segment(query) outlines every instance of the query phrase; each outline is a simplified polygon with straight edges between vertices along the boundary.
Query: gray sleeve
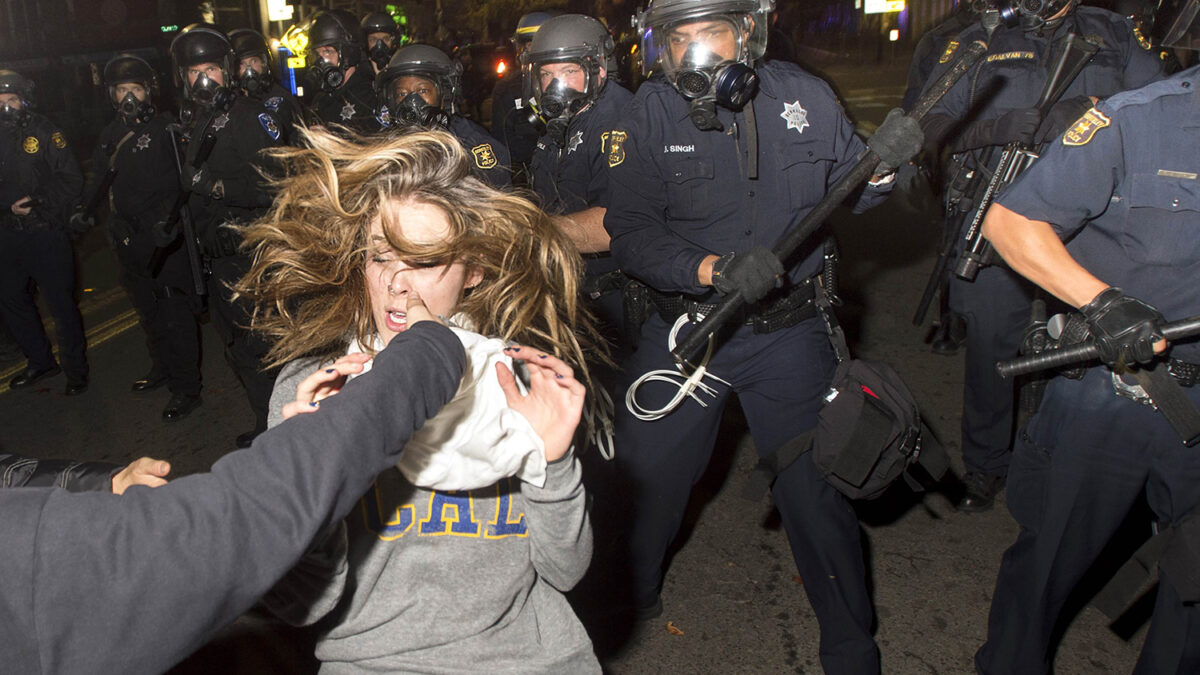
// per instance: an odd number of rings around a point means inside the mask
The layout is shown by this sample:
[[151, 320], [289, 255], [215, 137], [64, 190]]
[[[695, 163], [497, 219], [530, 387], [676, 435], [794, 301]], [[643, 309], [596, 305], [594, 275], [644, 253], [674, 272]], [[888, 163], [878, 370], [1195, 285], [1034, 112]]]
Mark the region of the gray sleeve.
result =
[[291, 361], [282, 367], [276, 381], [270, 397], [268, 412], [268, 428], [272, 428], [283, 422], [282, 409], [286, 404], [295, 400], [295, 396], [297, 385], [323, 362], [318, 358], [301, 358]]
[[319, 537], [319, 543], [305, 553], [301, 559], [263, 598], [260, 604], [283, 621], [295, 626], [306, 626], [317, 622], [336, 607], [344, 591], [349, 572], [348, 557], [348, 531], [344, 520], [337, 523], [330, 532]]
[[[466, 361], [462, 344], [449, 329], [433, 322], [421, 322], [400, 335], [375, 360], [373, 372], [352, 381], [315, 414], [302, 415], [256, 439], [252, 448], [224, 456], [208, 473], [184, 477], [154, 490], [136, 485], [121, 496], [36, 489], [0, 490], [0, 507], [7, 516], [23, 518], [20, 528], [0, 528], [28, 546], [0, 546], [0, 566], [7, 580], [0, 584], [0, 626], [20, 641], [0, 640], [0, 662], [10, 664], [33, 652], [41, 658], [34, 672], [96, 672], [153, 673], [166, 671], [252, 605], [299, 559], [322, 531], [344, 518], [379, 472], [395, 464], [412, 433], [437, 412], [457, 391]], [[395, 387], [395, 381], [420, 381], [421, 388]], [[133, 647], [97, 649], [97, 645]]]
[[548, 464], [546, 482], [542, 489], [522, 481], [521, 491], [526, 503], [526, 513], [531, 540], [532, 562], [539, 576], [559, 591], [566, 592], [575, 586], [585, 573], [591, 561], [593, 542], [584, 489], [581, 478], [581, 465], [572, 452], [559, 461]]

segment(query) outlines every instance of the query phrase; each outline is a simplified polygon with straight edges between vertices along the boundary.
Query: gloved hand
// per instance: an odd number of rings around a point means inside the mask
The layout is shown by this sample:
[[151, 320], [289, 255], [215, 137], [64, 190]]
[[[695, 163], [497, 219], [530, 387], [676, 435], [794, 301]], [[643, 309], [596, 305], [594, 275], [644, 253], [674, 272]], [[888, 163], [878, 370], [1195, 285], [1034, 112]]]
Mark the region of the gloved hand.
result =
[[1109, 287], [1080, 309], [1087, 322], [1093, 341], [1100, 352], [1100, 357], [1109, 367], [1134, 362], [1143, 364], [1151, 362], [1154, 358], [1153, 344], [1163, 338], [1160, 328], [1166, 319], [1155, 308], [1137, 299], [1125, 295], [1121, 288]]
[[873, 172], [878, 176], [888, 174], [909, 162], [922, 148], [924, 141], [924, 135], [918, 123], [897, 107], [890, 111], [882, 124], [868, 141], [868, 147], [878, 155], [880, 162]]
[[156, 222], [151, 228], [151, 232], [155, 245], [160, 248], [164, 248], [170, 245], [178, 237], [180, 229], [177, 218], [168, 217]]
[[1089, 96], [1080, 96], [1069, 99], [1061, 100], [1055, 104], [1045, 116], [1037, 130], [1035, 139], [1037, 143], [1044, 143], [1053, 138], [1060, 135], [1093, 106]]
[[1036, 108], [1021, 108], [1005, 113], [995, 120], [992, 130], [992, 145], [1003, 145], [1013, 141], [1028, 145], [1033, 145], [1042, 118]]
[[211, 173], [203, 167], [195, 168], [189, 165], [184, 167], [181, 177], [183, 188], [197, 194], [209, 197], [213, 199], [222, 199], [224, 195], [224, 188], [222, 180], [213, 177]]
[[730, 253], [723, 256], [713, 264], [712, 285], [720, 294], [725, 295], [740, 291], [744, 300], [749, 304], [761, 299], [779, 283], [779, 278], [785, 271], [777, 256], [767, 248], [759, 246], [742, 253]]
[[94, 216], [86, 215], [82, 209], [76, 209], [69, 218], [68, 228], [71, 232], [82, 234], [95, 225], [95, 221]]

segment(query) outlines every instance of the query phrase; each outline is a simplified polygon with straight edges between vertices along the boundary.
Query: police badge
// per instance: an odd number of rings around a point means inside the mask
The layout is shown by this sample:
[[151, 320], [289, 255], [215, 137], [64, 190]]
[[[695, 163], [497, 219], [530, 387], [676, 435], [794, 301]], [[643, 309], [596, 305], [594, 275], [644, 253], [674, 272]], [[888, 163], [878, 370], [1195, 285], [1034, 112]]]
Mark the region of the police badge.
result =
[[351, 120], [354, 116], [356, 111], [353, 103], [347, 102], [341, 110], [340, 115], [341, 120], [346, 121]]
[[613, 131], [602, 134], [602, 140], [608, 140], [608, 147], [607, 160], [609, 168], [613, 168], [623, 163], [625, 159], [625, 152], [623, 144], [627, 137], [627, 132], [613, 130]]
[[267, 133], [273, 140], [278, 141], [280, 137], [280, 130], [275, 121], [269, 114], [264, 112], [258, 115], [258, 119], [261, 125]]
[[28, 154], [36, 154], [39, 149], [39, 143], [37, 138], [33, 136], [29, 136], [24, 139], [23, 146], [23, 150]]
[[484, 170], [488, 170], [494, 168], [498, 163], [496, 156], [492, 147], [489, 143], [485, 143], [476, 146], [471, 149], [477, 167]]
[[1097, 131], [1111, 124], [1111, 119], [1093, 107], [1089, 110], [1066, 131], [1061, 139], [1064, 146], [1080, 146], [1085, 145], [1091, 141]]

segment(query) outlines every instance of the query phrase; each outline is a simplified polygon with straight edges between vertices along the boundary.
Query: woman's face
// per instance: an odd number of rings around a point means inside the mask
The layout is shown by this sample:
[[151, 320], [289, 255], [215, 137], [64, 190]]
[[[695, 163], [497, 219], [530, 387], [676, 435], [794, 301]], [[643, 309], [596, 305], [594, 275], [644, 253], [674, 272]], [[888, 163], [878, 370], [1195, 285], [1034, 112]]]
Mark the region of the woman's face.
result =
[[[409, 294], [416, 291], [433, 314], [445, 317], [452, 316], [465, 288], [476, 285], [482, 277], [482, 272], [460, 263], [430, 264], [435, 261], [403, 260], [388, 244], [380, 216], [371, 223], [365, 269], [367, 286], [375, 328], [386, 346], [394, 336], [406, 329], [406, 311]], [[438, 244], [446, 241], [451, 229], [447, 216], [439, 207], [411, 200], [403, 202], [393, 202], [387, 206], [395, 238], [418, 244]]]

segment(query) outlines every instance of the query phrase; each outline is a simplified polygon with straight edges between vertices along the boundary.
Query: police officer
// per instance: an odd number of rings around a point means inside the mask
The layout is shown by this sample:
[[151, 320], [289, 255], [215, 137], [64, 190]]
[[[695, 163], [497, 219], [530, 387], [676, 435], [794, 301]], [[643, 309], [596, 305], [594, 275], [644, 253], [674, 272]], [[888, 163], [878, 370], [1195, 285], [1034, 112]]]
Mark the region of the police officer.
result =
[[118, 115], [101, 131], [93, 156], [93, 178], [83, 193], [95, 202], [97, 190], [105, 190], [112, 208], [108, 223], [109, 239], [120, 265], [122, 282], [129, 293], [146, 334], [152, 369], [132, 384], [133, 392], [149, 391], [166, 384], [172, 394], [162, 413], [164, 420], [172, 421], [184, 418], [201, 403], [200, 342], [195, 314], [201, 309], [185, 248], [179, 245], [156, 253], [154, 225], [170, 215], [180, 193], [174, 136], [169, 130], [171, 118], [155, 108], [152, 96], [157, 90], [157, 76], [147, 61], [131, 54], [120, 54], [106, 64], [102, 73], [109, 97]]
[[379, 132], [385, 126], [377, 113], [377, 102], [373, 85], [374, 72], [363, 49], [360, 27], [353, 15], [344, 10], [323, 10], [316, 14], [308, 31], [307, 71], [310, 83], [318, 92], [313, 102], [312, 111], [317, 118], [316, 122], [325, 125], [339, 125], [359, 133], [367, 134]]
[[[83, 182], [79, 166], [61, 131], [48, 119], [32, 111], [32, 83], [16, 72], [0, 69], [0, 202], [4, 203], [0, 215], [0, 312], [28, 362], [26, 369], [8, 382], [12, 388], [24, 388], [65, 369], [67, 377], [65, 395], [82, 394], [88, 387], [88, 367], [82, 321], [74, 299], [75, 282], [73, 253], [67, 227], [74, 206], [78, 203]], [[55, 360], [28, 284], [33, 280], [54, 317], [62, 369]]]
[[619, 337], [623, 319], [621, 295], [623, 277], [609, 252], [609, 236], [602, 223], [609, 199], [608, 140], [611, 131], [620, 125], [622, 111], [633, 95], [608, 77], [609, 61], [613, 54], [613, 41], [603, 24], [591, 17], [575, 14], [554, 17], [545, 22], [522, 57], [526, 100], [532, 102], [547, 130], [539, 139], [532, 160], [532, 186], [542, 200], [542, 206], [570, 236], [586, 260], [585, 295], [597, 301], [592, 306], [612, 333]]
[[436, 47], [423, 44], [413, 44], [400, 48], [376, 80], [382, 110], [386, 109], [388, 126], [397, 130], [408, 128], [444, 129], [455, 135], [471, 155], [473, 173], [495, 187], [504, 187], [512, 184], [508, 149], [477, 124], [457, 113], [461, 81], [462, 66]]
[[[269, 347], [261, 337], [249, 331], [249, 308], [244, 301], [234, 302], [229, 286], [249, 270], [250, 257], [239, 249], [241, 238], [235, 226], [245, 225], [264, 213], [273, 199], [259, 170], [266, 161], [260, 151], [279, 145], [282, 133], [275, 115], [253, 99], [237, 95], [232, 85], [235, 66], [233, 49], [225, 35], [210, 26], [194, 24], [184, 29], [171, 43], [172, 60], [185, 98], [200, 109], [188, 145], [181, 185], [190, 192], [187, 202], [210, 273], [208, 281], [210, 315], [224, 343], [226, 359], [241, 381], [255, 417], [255, 429], [237, 436], [237, 447], [248, 447], [255, 436], [266, 428], [267, 407], [276, 372], [262, 370], [262, 360]], [[159, 243], [169, 243], [178, 233], [178, 227], [162, 226]]]
[[[1001, 5], [1017, 23], [999, 25], [989, 37], [987, 54], [932, 110], [922, 123], [929, 138], [942, 138], [969, 115], [971, 120], [950, 141], [951, 149], [960, 153], [962, 172], [978, 168], [986, 148], [1018, 140], [1032, 146], [1052, 138], [1091, 106], [1093, 99], [1146, 84], [1163, 77], [1161, 62], [1135, 39], [1130, 21], [1110, 11], [1089, 7], [1076, 8], [1076, 0], [1049, 0], [1037, 3], [1020, 3], [1020, 11]], [[967, 318], [966, 361], [962, 423], [962, 443], [967, 491], [958, 508], [971, 513], [990, 509], [1005, 480], [1013, 435], [1015, 398], [1012, 381], [998, 377], [993, 363], [1017, 355], [1023, 331], [1029, 321], [1033, 287], [1000, 264], [982, 268], [973, 283], [955, 277], [950, 284], [950, 308]], [[1100, 43], [1100, 49], [1043, 119], [1034, 107], [1049, 76], [1050, 52], [1070, 32]], [[931, 81], [952, 64], [958, 47], [989, 36], [983, 21], [961, 33], [949, 44]], [[983, 173], [987, 176], [1001, 158], [997, 147]]]
[[[1051, 637], [1065, 600], [1133, 506], [1144, 496], [1164, 529], [1200, 506], [1200, 452], [1184, 446], [1164, 415], [1135, 393], [1118, 396], [1117, 379], [1132, 384], [1149, 375], [1146, 395], [1160, 403], [1159, 393], [1175, 387], [1188, 407], [1200, 404], [1200, 388], [1193, 386], [1200, 348], [1194, 341], [1176, 344], [1159, 353], [1163, 317], [1178, 319], [1200, 314], [1200, 280], [1195, 262], [1200, 258], [1200, 193], [1194, 188], [1200, 169], [1200, 69], [1192, 68], [1168, 79], [1105, 99], [1072, 125], [988, 212], [983, 232], [1014, 269], [1081, 312], [1105, 367], [1090, 362], [1081, 380], [1059, 377], [1050, 382], [1040, 409], [1023, 430], [1014, 450], [1007, 489], [1009, 509], [1022, 528], [1018, 539], [1005, 554], [993, 596], [987, 642], [975, 655], [980, 673], [1049, 673], [1054, 659]], [[1135, 673], [1200, 673], [1200, 606], [1181, 601], [1179, 581], [1195, 580], [1196, 560], [1185, 569], [1159, 567], [1159, 583], [1152, 621]], [[1173, 380], [1192, 370], [1181, 391]]]
[[[750, 302], [735, 324], [724, 327], [707, 368], [713, 398], [694, 390], [707, 406], [681, 394], [680, 387], [652, 379], [635, 392], [641, 408], [666, 414], [659, 417], [616, 406], [616, 458], [631, 481], [633, 512], [628, 527], [635, 603], [642, 618], [662, 612], [659, 591], [665, 554], [680, 525], [692, 485], [700, 478], [712, 453], [723, 407], [732, 392], [739, 396], [759, 455], [771, 456], [784, 444], [812, 427], [834, 371], [833, 347], [813, 304], [823, 257], [819, 239], [804, 246], [786, 270], [768, 248], [820, 200], [830, 186], [851, 168], [864, 148], [828, 85], [791, 63], [763, 61], [771, 0], [654, 0], [639, 17], [643, 53], [660, 55], [653, 67], [663, 74], [642, 84], [607, 144], [612, 197], [605, 218], [613, 256], [626, 273], [648, 286], [656, 312], [643, 323], [637, 349], [623, 364], [621, 392], [637, 377], [656, 371], [676, 372], [667, 345], [674, 328], [682, 335], [726, 293], [739, 292]], [[879, 655], [871, 634], [873, 615], [857, 519], [846, 498], [826, 482], [810, 460], [789, 464], [777, 477], [772, 488], [804, 586], [821, 625], [821, 662], [828, 673], [878, 673]], [[876, 176], [856, 204], [863, 209], [884, 199], [893, 177]], [[673, 396], [683, 401], [668, 413]]]
[[237, 63], [237, 82], [242, 94], [261, 102], [277, 121], [281, 130], [281, 144], [292, 145], [298, 142], [297, 128], [304, 126], [302, 106], [292, 94], [280, 84], [274, 69], [275, 52], [261, 33], [251, 29], [242, 28], [231, 30], [228, 36], [234, 50]]
[[[525, 89], [522, 69], [511, 68], [493, 86], [490, 133], [507, 147], [511, 155], [514, 183], [524, 186], [528, 184], [528, 170], [541, 130], [535, 121], [533, 112], [526, 107]], [[560, 13], [552, 10], [531, 12], [522, 16], [511, 39], [518, 63], [542, 24]]]
[[376, 76], [387, 66], [391, 58], [399, 47], [401, 42], [401, 33], [399, 27], [391, 15], [385, 12], [373, 12], [365, 15], [360, 23], [368, 56]]

